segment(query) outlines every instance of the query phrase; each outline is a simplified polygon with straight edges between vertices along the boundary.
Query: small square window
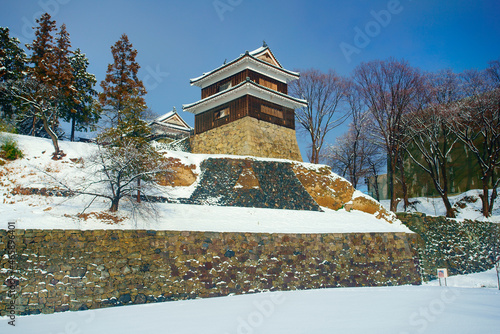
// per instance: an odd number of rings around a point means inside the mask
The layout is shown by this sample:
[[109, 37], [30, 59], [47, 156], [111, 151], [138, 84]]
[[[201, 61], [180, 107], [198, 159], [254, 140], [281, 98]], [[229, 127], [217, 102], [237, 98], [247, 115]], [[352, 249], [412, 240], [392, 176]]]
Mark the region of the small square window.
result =
[[214, 113], [214, 119], [216, 120], [229, 116], [229, 108], [225, 108], [225, 109], [220, 110]]
[[221, 85], [220, 87], [219, 85], [219, 92], [226, 90], [232, 87], [232, 82], [230, 81], [226, 83]]

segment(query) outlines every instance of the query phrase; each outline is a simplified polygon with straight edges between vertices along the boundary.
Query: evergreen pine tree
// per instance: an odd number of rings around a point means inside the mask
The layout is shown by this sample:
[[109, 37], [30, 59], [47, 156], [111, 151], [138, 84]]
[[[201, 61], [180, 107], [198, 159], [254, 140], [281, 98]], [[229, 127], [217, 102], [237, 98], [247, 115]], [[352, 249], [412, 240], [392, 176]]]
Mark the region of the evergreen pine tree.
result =
[[[51, 17], [47, 12], [35, 21], [40, 25], [36, 29], [35, 34], [35, 38], [31, 45], [27, 45], [28, 50], [33, 51], [29, 60], [31, 66], [29, 69], [29, 75], [36, 81], [45, 85], [49, 86], [53, 83], [54, 63], [54, 51], [55, 47], [52, 33], [56, 28], [56, 21], [51, 19]], [[45, 137], [50, 134], [44, 128], [43, 121], [35, 115], [29, 115], [37, 112], [31, 112], [21, 119], [18, 127], [21, 134], [29, 134], [33, 136], [40, 136]], [[43, 90], [47, 93], [49, 91]]]
[[98, 110], [96, 107], [94, 97], [98, 95], [94, 88], [96, 81], [95, 75], [87, 72], [89, 61], [79, 48], [78, 48], [70, 58], [70, 61], [72, 69], [74, 94], [65, 100], [67, 101], [61, 106], [63, 119], [71, 124], [71, 131], [70, 140], [74, 141], [75, 135], [75, 131], [87, 131], [88, 127], [96, 124], [100, 117]]
[[[64, 25], [61, 29], [58, 40], [58, 45], [54, 45], [52, 33], [55, 27], [55, 22], [51, 18], [49, 14], [45, 13], [36, 21], [39, 25], [35, 32], [35, 39], [32, 44], [27, 46], [32, 52], [30, 59], [31, 66], [28, 70], [28, 74], [24, 79], [13, 82], [8, 89], [9, 94], [22, 102], [25, 107], [22, 114], [19, 118], [21, 133], [29, 133], [33, 135], [42, 135], [39, 124], [51, 139], [54, 147], [53, 159], [60, 159], [64, 154], [59, 148], [58, 142], [59, 136], [58, 130], [59, 106], [65, 95], [71, 94], [72, 88], [72, 74], [67, 57], [69, 45], [69, 38]], [[28, 125], [31, 129], [25, 129]]]
[[[20, 46], [20, 42], [17, 38], [9, 37], [9, 28], [0, 27], [0, 84], [3, 84], [23, 78], [26, 74], [26, 67], [27, 57], [24, 51]], [[9, 94], [4, 89], [0, 89], [0, 117], [6, 121], [11, 121], [20, 107], [20, 102]]]

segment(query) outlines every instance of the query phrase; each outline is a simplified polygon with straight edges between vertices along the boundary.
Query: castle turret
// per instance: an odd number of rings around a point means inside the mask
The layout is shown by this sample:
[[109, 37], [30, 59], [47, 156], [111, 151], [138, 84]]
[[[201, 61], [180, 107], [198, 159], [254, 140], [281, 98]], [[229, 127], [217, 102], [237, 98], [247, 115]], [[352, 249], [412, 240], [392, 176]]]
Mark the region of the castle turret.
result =
[[222, 66], [199, 77], [191, 80], [191, 84], [201, 88], [201, 100], [194, 103], [182, 106], [184, 110], [195, 114], [195, 135], [192, 142], [192, 152], [197, 153], [245, 155], [261, 157], [281, 158], [302, 161], [300, 151], [296, 140], [294, 110], [301, 107], [307, 106], [307, 101], [292, 97], [288, 95], [287, 87], [288, 83], [299, 78], [299, 73], [294, 72], [284, 69], [266, 44], [253, 52], [247, 52], [231, 62], [225, 62]]

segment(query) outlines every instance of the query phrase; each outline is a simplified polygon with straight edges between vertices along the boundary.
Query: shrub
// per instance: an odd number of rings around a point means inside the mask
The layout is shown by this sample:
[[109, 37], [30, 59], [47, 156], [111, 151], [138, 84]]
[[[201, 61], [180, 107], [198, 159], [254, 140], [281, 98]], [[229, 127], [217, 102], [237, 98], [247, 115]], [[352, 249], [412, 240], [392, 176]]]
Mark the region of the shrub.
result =
[[4, 119], [0, 119], [0, 132], [17, 133], [15, 126], [10, 122]]
[[17, 142], [14, 140], [9, 138], [9, 139], [4, 140], [1, 146], [0, 145], [1, 150], [0, 154], [2, 158], [10, 160], [15, 160], [19, 158], [23, 158], [24, 156], [23, 152], [21, 150], [18, 146]]

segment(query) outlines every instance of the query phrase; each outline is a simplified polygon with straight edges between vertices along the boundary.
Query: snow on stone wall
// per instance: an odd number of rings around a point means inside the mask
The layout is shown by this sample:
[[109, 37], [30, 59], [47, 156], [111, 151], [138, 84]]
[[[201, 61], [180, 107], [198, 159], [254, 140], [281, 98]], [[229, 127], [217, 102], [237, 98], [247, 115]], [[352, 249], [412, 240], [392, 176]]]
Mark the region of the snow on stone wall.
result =
[[436, 273], [438, 268], [447, 268], [450, 275], [467, 274], [484, 271], [493, 268], [490, 256], [500, 249], [500, 226], [496, 223], [474, 221], [468, 220], [458, 221], [441, 216], [435, 217], [419, 213], [398, 213], [398, 218], [409, 228], [420, 235], [422, 242], [419, 249], [423, 278], [428, 280], [437, 278]]
[[247, 207], [320, 211], [319, 206], [308, 193], [294, 174], [290, 163], [277, 161], [268, 161], [233, 159], [218, 159], [208, 158], [201, 163], [202, 174], [198, 186], [186, 203]]
[[[47, 313], [122, 305], [249, 293], [271, 290], [289, 290], [334, 287], [379, 286], [421, 283], [415, 248], [416, 234], [400, 233], [286, 234], [193, 232], [132, 230], [14, 230], [16, 277], [18, 284], [13, 300], [17, 314]], [[8, 278], [10, 265], [8, 257], [1, 258], [0, 314], [5, 315], [11, 300], [6, 292], [9, 288], [4, 282]], [[0, 248], [5, 250], [9, 237], [3, 229], [0, 233]]]

